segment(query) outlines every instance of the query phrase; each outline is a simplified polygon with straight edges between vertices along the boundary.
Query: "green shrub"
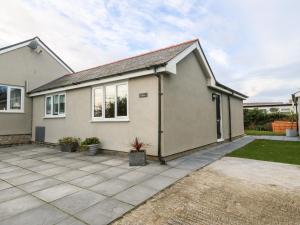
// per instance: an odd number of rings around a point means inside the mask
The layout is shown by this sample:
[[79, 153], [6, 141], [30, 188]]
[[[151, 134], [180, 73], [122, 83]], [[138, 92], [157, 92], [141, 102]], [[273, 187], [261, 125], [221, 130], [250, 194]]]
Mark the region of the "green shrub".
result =
[[59, 140], [59, 144], [61, 145], [65, 145], [63, 144], [67, 145], [67, 144], [71, 145], [75, 144], [79, 145], [80, 141], [80, 140], [79, 138], [71, 137], [64, 137], [60, 139]]
[[265, 111], [257, 109], [245, 109], [244, 112], [244, 125], [245, 129], [254, 130], [267, 131], [271, 131], [272, 129], [271, 123], [276, 120], [281, 120], [290, 121], [293, 119], [294, 115], [285, 114], [285, 113], [276, 112], [267, 114]]
[[81, 145], [87, 145], [100, 144], [100, 142], [99, 138], [95, 137], [90, 137], [92, 138], [86, 138], [82, 143], [81, 141]]

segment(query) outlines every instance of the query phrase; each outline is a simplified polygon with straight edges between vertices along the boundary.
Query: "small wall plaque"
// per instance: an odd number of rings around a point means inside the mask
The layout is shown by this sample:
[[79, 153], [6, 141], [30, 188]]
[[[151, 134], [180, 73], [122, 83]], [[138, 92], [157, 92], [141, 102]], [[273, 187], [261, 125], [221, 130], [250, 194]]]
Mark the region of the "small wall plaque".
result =
[[148, 93], [139, 93], [139, 98], [144, 98], [148, 97]]

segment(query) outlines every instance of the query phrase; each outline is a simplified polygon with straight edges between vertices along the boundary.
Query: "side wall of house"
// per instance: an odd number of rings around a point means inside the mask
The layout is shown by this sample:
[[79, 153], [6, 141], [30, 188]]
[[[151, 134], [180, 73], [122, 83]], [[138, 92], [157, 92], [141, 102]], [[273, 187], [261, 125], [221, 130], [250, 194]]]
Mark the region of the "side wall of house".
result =
[[[39, 54], [27, 47], [23, 47], [18, 49], [7, 52], [0, 55], [0, 84], [25, 87], [26, 80], [28, 84], [28, 91], [68, 73], [68, 71], [45, 51], [44, 51]], [[28, 97], [25, 97], [24, 102], [24, 113], [14, 113], [0, 112], [0, 135], [5, 135], [7, 140], [5, 142], [5, 137], [1, 137], [0, 143], [9, 144], [9, 142], [19, 143], [18, 138], [14, 139], [10, 135], [18, 135], [22, 138], [24, 134], [31, 134], [32, 99]]]
[[[148, 144], [147, 154], [152, 155], [157, 155], [157, 142], [158, 96], [158, 83], [156, 76], [148, 76], [146, 77], [136, 78], [128, 80], [129, 118], [129, 122], [91, 122], [92, 118], [92, 87], [72, 90], [66, 92], [66, 118], [54, 118], [48, 119], [44, 118], [45, 101], [44, 96], [33, 97], [33, 130], [32, 139], [35, 140], [35, 132], [34, 130], [36, 126], [41, 126], [45, 127], [45, 141], [51, 143], [57, 143], [60, 138], [67, 136], [79, 137], [82, 139], [95, 136], [100, 138], [103, 149], [129, 152], [131, 143], [135, 137], [139, 137], [142, 141]], [[140, 98], [139, 93], [148, 93], [148, 97]]]
[[[177, 65], [177, 74], [165, 76], [163, 82], [163, 155], [166, 156], [174, 154], [209, 144], [217, 142], [216, 113], [216, 102], [212, 100], [212, 94], [216, 92], [208, 88], [207, 83], [207, 79], [194, 53], [191, 53]], [[242, 101], [231, 96], [232, 124], [232, 136], [238, 136], [243, 134], [243, 124]], [[219, 93], [221, 97], [222, 125], [222, 139], [229, 139], [229, 123], [228, 102], [227, 95]]]

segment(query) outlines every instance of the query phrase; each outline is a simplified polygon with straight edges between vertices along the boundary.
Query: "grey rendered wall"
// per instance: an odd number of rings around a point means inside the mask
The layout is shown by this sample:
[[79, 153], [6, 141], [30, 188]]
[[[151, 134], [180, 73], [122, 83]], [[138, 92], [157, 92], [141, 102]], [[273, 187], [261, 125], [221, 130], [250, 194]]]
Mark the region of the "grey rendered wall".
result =
[[231, 98], [231, 105], [232, 123], [232, 137], [234, 137], [239, 136], [244, 134], [244, 122], [243, 113], [243, 101], [237, 98]]
[[[45, 51], [39, 54], [36, 53], [28, 47], [23, 47], [0, 55], [0, 84], [3, 84], [19, 86], [25, 86], [25, 81], [28, 81], [28, 91], [68, 73], [66, 69], [55, 60]], [[6, 113], [4, 112], [0, 113], [0, 135], [27, 134], [31, 134], [31, 124], [32, 102], [31, 98], [25, 97], [24, 106], [24, 113]]]
[[[181, 152], [202, 146], [213, 143], [217, 141], [216, 120], [216, 102], [211, 100], [213, 91], [207, 87], [207, 82], [205, 76], [197, 59], [193, 53], [191, 53], [177, 65], [177, 74], [165, 76], [163, 82], [163, 108], [164, 112], [163, 117], [163, 155], [166, 156]], [[231, 102], [233, 122], [233, 135], [237, 136], [243, 134], [242, 111], [242, 101], [233, 98]], [[228, 108], [227, 96], [221, 93], [222, 113], [222, 127], [223, 139], [228, 139], [229, 135]]]
[[[33, 102], [33, 128], [36, 126], [45, 126], [46, 130], [46, 142], [57, 143], [58, 139], [67, 136], [74, 136], [83, 139], [87, 137], [95, 136], [99, 137], [102, 143], [102, 148], [110, 150], [124, 151], [126, 152], [130, 150], [130, 143], [135, 137], [139, 137], [144, 142], [149, 145], [147, 149], [147, 154], [152, 155], [157, 155], [157, 109], [158, 105], [157, 92], [158, 91], [157, 80], [156, 76], [149, 76], [140, 78], [130, 79], [128, 84], [129, 88], [129, 122], [91, 122], [91, 87], [67, 91], [66, 94], [66, 118], [44, 119], [44, 96], [34, 97]], [[139, 93], [148, 92], [148, 98], [139, 98]], [[34, 139], [35, 135], [33, 130], [32, 138]]]

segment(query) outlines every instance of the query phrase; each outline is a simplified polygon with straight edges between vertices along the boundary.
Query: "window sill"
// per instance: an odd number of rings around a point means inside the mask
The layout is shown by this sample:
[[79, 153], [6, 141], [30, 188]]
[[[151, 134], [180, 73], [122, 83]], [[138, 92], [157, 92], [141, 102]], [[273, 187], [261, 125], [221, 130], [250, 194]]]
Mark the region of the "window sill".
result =
[[43, 119], [56, 119], [57, 117], [57, 119], [61, 118], [65, 118], [67, 116], [65, 115], [59, 115], [55, 116], [44, 116]]
[[128, 122], [130, 121], [129, 118], [117, 119], [113, 118], [115, 119], [93, 119], [90, 121], [91, 123], [104, 122]]
[[12, 114], [21, 114], [25, 112], [23, 111], [0, 111], [0, 113], [4, 113], [3, 114], [5, 113]]

